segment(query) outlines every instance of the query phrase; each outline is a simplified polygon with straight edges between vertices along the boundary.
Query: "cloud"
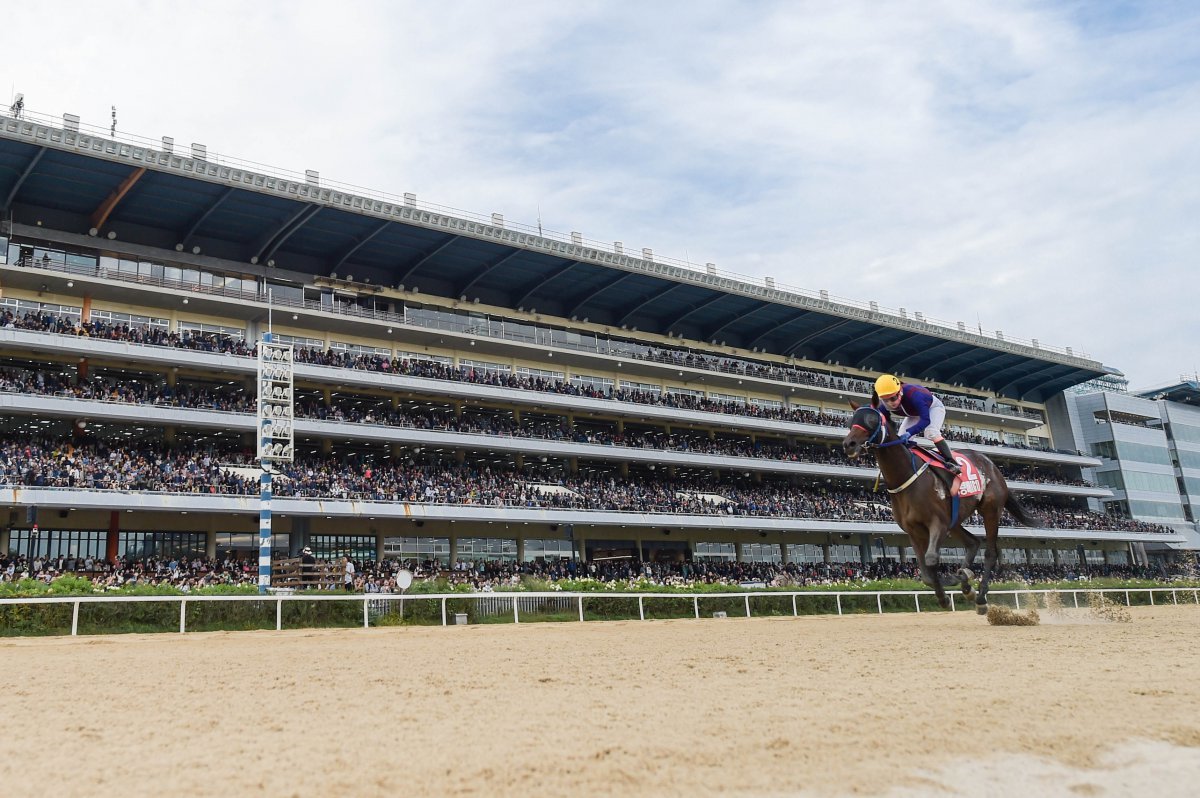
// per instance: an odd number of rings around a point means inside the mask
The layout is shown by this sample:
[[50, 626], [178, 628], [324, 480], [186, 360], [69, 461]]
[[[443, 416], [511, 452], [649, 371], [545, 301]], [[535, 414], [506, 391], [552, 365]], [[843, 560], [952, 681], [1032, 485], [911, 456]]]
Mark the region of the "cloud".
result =
[[173, 5], [138, 3], [27, 5], [10, 9], [10, 29], [34, 33], [6, 41], [11, 79], [35, 110], [76, 113], [103, 126], [114, 103], [124, 131], [207, 143], [210, 150], [396, 194], [412, 190], [423, 200], [547, 227], [691, 261], [862, 301], [870, 300], [1083, 352], [1127, 372], [1135, 385], [1169, 380], [1193, 368], [1199, 327], [1186, 288], [1199, 242], [1200, 193], [1195, 142], [1200, 120], [1200, 14], [1187, 4], [1115, 7], [1106, 4], [936, 3], [517, 3], [460, 3], [289, 3]]

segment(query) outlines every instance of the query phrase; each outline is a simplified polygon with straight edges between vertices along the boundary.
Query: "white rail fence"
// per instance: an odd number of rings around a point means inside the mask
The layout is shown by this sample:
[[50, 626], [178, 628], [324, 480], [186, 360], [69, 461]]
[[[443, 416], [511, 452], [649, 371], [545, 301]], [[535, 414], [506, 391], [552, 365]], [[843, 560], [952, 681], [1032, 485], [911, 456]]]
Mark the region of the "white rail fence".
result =
[[[876, 614], [884, 613], [884, 597], [907, 597], [912, 599], [913, 612], [922, 612], [921, 599], [933, 600], [934, 595], [931, 591], [757, 591], [721, 593], [567, 593], [557, 592], [417, 594], [304, 595], [298, 594], [206, 596], [92, 596], [0, 599], [0, 606], [20, 606], [39, 607], [56, 604], [71, 604], [71, 636], [78, 635], [80, 610], [83, 604], [152, 603], [177, 603], [179, 607], [179, 633], [187, 632], [187, 606], [215, 602], [254, 602], [274, 605], [276, 631], [283, 630], [284, 604], [290, 602], [354, 602], [362, 604], [362, 626], [368, 628], [372, 619], [396, 610], [403, 619], [407, 603], [411, 609], [413, 602], [438, 602], [442, 626], [449, 625], [452, 614], [458, 624], [466, 621], [466, 614], [448, 610], [448, 602], [471, 602], [477, 618], [511, 615], [513, 623], [521, 623], [521, 611], [528, 616], [572, 613], [581, 622], [585, 621], [585, 601], [596, 600], [637, 602], [638, 620], [646, 620], [646, 601], [691, 601], [694, 618], [701, 618], [701, 602], [722, 601], [726, 607], [731, 599], [740, 599], [746, 617], [753, 617], [753, 599], [790, 600], [792, 616], [799, 616], [798, 599], [826, 599], [830, 605], [822, 612], [805, 614], [844, 614], [844, 602], [854, 598], [853, 611], [861, 613], [862, 602], [873, 598]], [[990, 597], [1011, 596], [1015, 608], [1021, 609], [1024, 595], [1026, 608], [1037, 605], [1034, 596], [1056, 593], [1064, 603], [1068, 601], [1080, 609], [1080, 594], [1116, 594], [1118, 602], [1132, 607], [1132, 595], [1146, 594], [1149, 606], [1157, 606], [1156, 593], [1168, 604], [1193, 603], [1200, 607], [1200, 588], [1187, 587], [1163, 588], [1109, 588], [1054, 590], [997, 590], [988, 592]], [[950, 593], [951, 611], [957, 610], [956, 594]], [[889, 611], [906, 611], [889, 602]]]

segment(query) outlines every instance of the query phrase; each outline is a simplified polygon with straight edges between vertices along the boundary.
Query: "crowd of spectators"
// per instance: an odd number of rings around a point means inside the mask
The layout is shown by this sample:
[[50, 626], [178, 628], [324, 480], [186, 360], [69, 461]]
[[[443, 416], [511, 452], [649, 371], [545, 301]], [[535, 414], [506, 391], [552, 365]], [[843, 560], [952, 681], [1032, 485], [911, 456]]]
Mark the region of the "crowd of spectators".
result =
[[[361, 370], [429, 379], [458, 381], [484, 385], [707, 412], [825, 426], [842, 427], [847, 423], [847, 415], [813, 411], [798, 407], [770, 406], [662, 391], [609, 388], [601, 390], [592, 386], [561, 379], [498, 372], [415, 358], [393, 358], [387, 355], [358, 353], [342, 350], [295, 347], [295, 363]], [[148, 345], [171, 347], [252, 357], [256, 356], [256, 345], [234, 337], [209, 333], [173, 332], [152, 326], [121, 324], [98, 320], [80, 321], [46, 312], [25, 314], [19, 318], [9, 310], [0, 315], [0, 326]], [[946, 437], [965, 443], [1035, 449], [1044, 448], [1023, 443], [1005, 442], [998, 437], [948, 431]], [[834, 377], [813, 372], [799, 372], [810, 375], [813, 384], [846, 382], [847, 378]]]
[[[450, 565], [431, 560], [367, 559], [353, 560], [352, 582], [325, 586], [360, 593], [399, 593], [399, 570], [407, 570], [417, 580], [445, 579], [452, 585], [468, 585], [472, 591], [486, 592], [519, 586], [527, 577], [554, 583], [585, 578], [605, 583], [669, 585], [683, 587], [705, 584], [797, 588], [843, 585], [865, 585], [877, 580], [904, 578], [920, 580], [917, 564], [884, 558], [867, 564], [853, 562], [755, 563], [699, 558], [668, 563], [624, 559], [581, 562], [573, 559], [519, 562], [511, 560], [458, 561]], [[215, 585], [256, 586], [258, 574], [257, 559], [249, 554], [239, 557], [231, 552], [213, 560], [198, 556], [120, 557], [112, 562], [93, 556], [27, 557], [11, 553], [0, 556], [0, 583], [30, 577], [47, 582], [67, 574], [83, 575], [103, 590], [132, 585], [171, 585], [185, 592]], [[1002, 562], [994, 581], [1035, 584], [1096, 578], [1155, 579], [1198, 578], [1196, 566], [1180, 561], [1143, 566], [1073, 563], [1058, 565]], [[956, 566], [946, 565], [943, 570], [952, 571]]]
[[[382, 461], [327, 456], [302, 458], [280, 466], [272, 489], [276, 497], [581, 510], [890, 522], [893, 515], [883, 496], [866, 487], [839, 487], [827, 483], [799, 484], [777, 481], [711, 477], [674, 479], [663, 475], [629, 477], [574, 474], [556, 476], [547, 484], [534, 475], [496, 465], [388, 460]], [[194, 448], [0, 439], [0, 483], [33, 487], [245, 495], [259, 494], [259, 479], [231, 467], [253, 465], [254, 461], [245, 451]], [[1061, 528], [1170, 531], [1125, 518], [1098, 514], [1077, 508], [1047, 514], [1046, 521]], [[1059, 508], [1045, 500], [1040, 504], [1050, 510]]]
[[[594, 445], [695, 453], [848, 466], [862, 466], [846, 457], [840, 448], [811, 444], [788, 444], [727, 437], [705, 437], [696, 434], [623, 431], [593, 427], [573, 427], [564, 417], [551, 422], [543, 419], [516, 421], [512, 416], [467, 409], [458, 417], [451, 410], [361, 406], [348, 401], [326, 404], [322, 397], [298, 397], [294, 407], [295, 417], [338, 422], [550, 440]], [[0, 368], [0, 391], [58, 396], [78, 399], [247, 413], [256, 412], [256, 398], [252, 393], [233, 385], [191, 385], [183, 381], [173, 386], [134, 379], [124, 380], [96, 377], [78, 380], [63, 374], [41, 369]], [[1077, 477], [1064, 476], [1049, 468], [1013, 465], [1003, 469], [1010, 480], [1053, 484], [1088, 485]]]

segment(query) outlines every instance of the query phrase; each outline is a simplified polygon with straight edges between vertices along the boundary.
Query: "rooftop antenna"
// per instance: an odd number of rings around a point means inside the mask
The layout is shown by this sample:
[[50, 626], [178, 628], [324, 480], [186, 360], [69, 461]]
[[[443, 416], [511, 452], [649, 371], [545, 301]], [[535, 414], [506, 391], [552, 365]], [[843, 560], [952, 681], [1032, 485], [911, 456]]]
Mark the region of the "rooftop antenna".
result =
[[537, 208], [538, 214], [538, 225], [539, 237], [542, 237], [543, 235], [542, 221], [540, 211], [540, 203]]
[[110, 133], [110, 138], [115, 138], [115, 134], [117, 123], [117, 112], [114, 104], [111, 108], [111, 120], [112, 118]]
[[10, 112], [13, 118], [20, 118], [24, 107], [24, 97], [23, 93], [16, 93], [14, 98], [10, 106]]

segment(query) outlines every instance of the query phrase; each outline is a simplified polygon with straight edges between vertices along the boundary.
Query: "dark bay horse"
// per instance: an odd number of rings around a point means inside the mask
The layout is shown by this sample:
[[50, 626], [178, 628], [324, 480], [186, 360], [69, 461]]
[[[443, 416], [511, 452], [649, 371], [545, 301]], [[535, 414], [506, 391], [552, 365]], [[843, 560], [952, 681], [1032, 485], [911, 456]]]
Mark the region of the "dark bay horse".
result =
[[[965, 557], [953, 583], [961, 584], [963, 594], [969, 598], [975, 596], [977, 611], [986, 615], [988, 586], [999, 558], [998, 534], [1002, 510], [1006, 509], [1024, 526], [1036, 526], [1040, 523], [1010, 492], [1000, 471], [987, 456], [963, 449], [957, 452], [975, 467], [983, 484], [982, 494], [960, 499], [957, 514], [953, 516], [950, 477], [942, 470], [928, 466], [899, 443], [895, 426], [886, 410], [852, 404], [855, 410], [849, 431], [842, 443], [845, 452], [852, 460], [867, 450], [874, 451], [884, 483], [887, 487], [895, 521], [907, 533], [918, 561], [923, 582], [933, 588], [942, 607], [950, 605], [938, 573], [939, 549], [948, 538], [954, 538], [964, 545]], [[972, 567], [981, 541], [962, 524], [977, 511], [982, 518], [985, 534], [984, 568], [977, 593], [971, 589]]]

